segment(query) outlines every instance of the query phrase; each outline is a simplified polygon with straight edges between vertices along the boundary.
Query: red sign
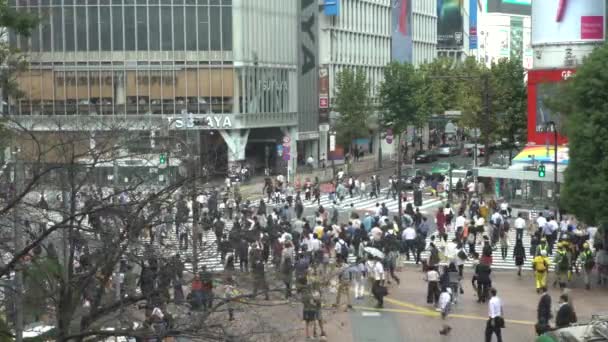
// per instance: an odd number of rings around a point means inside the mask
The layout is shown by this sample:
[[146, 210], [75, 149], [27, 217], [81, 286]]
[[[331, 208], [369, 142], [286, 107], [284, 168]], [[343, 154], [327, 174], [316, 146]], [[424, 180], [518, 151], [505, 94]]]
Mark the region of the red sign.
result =
[[581, 16], [581, 39], [586, 40], [602, 40], [604, 37], [604, 16]]
[[329, 108], [329, 101], [328, 97], [320, 97], [319, 100], [319, 108], [324, 109]]
[[[544, 116], [536, 114], [542, 113], [542, 107], [539, 113], [539, 97], [543, 97], [542, 91], [553, 84], [557, 84], [562, 82], [566, 82], [575, 73], [575, 69], [552, 69], [542, 70], [528, 70], [528, 144], [538, 145], [542, 145], [553, 141], [553, 132], [539, 131], [537, 127], [543, 126], [544, 122], [537, 122], [538, 119]], [[567, 144], [567, 138], [558, 133], [558, 144]]]

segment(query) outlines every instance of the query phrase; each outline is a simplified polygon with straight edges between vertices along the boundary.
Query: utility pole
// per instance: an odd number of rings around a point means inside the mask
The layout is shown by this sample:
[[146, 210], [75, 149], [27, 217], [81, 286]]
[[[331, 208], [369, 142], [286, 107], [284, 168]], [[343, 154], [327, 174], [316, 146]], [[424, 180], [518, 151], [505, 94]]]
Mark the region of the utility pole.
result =
[[[19, 342], [23, 341], [23, 303], [23, 276], [21, 268], [23, 266], [19, 264], [15, 271], [14, 288], [15, 321], [14, 323], [15, 333], [15, 341]], [[13, 155], [14, 159], [14, 193], [15, 199], [23, 190], [23, 174], [24, 170], [23, 163], [18, 154], [18, 148], [16, 147]], [[23, 248], [23, 237], [22, 226], [20, 222], [19, 206], [18, 204], [14, 206], [13, 213], [14, 235], [14, 246], [15, 254], [20, 252]]]
[[554, 168], [553, 177], [554, 175], [553, 184], [553, 193], [555, 205], [554, 215], [557, 221], [558, 217], [559, 209], [559, 198], [558, 169], [558, 136], [557, 129], [556, 125], [554, 121], [551, 121], [546, 124], [552, 129], [554, 137], [553, 148], [554, 146], [554, 161], [553, 159]]
[[398, 216], [400, 223], [399, 225], [401, 226], [402, 211], [402, 195], [401, 191], [402, 187], [402, 181], [401, 177], [402, 171], [402, 158], [401, 139], [402, 133], [398, 131], [397, 138], [397, 190], [398, 198]]

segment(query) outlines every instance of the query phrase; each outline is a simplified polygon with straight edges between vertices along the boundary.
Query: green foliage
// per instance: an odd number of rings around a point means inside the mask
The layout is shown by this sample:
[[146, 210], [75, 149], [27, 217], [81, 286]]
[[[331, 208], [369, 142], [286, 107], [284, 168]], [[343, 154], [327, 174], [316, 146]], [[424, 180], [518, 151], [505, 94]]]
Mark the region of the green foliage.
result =
[[391, 128], [397, 133], [405, 132], [409, 125], [419, 126], [424, 120], [425, 116], [434, 106], [424, 102], [424, 95], [432, 92], [432, 89], [427, 87], [423, 81], [422, 73], [414, 68], [411, 64], [394, 62], [386, 67], [384, 71], [384, 80], [380, 86], [379, 93], [380, 107], [382, 111], [382, 123], [384, 127]]
[[604, 226], [608, 223], [608, 170], [608, 97], [608, 45], [604, 44], [588, 56], [573, 78], [566, 84], [561, 95], [562, 102], [568, 104], [561, 109], [566, 118], [565, 130], [569, 140], [570, 161], [565, 173], [565, 182], [561, 195], [561, 204], [569, 211], [588, 224]]
[[0, 71], [0, 87], [3, 89], [4, 95], [9, 95], [14, 97], [18, 97], [22, 95], [17, 85], [15, 78], [16, 74], [24, 70], [27, 65], [25, 56], [20, 53], [16, 48], [12, 47], [8, 44], [6, 35], [8, 31], [12, 31], [19, 35], [27, 37], [39, 23], [39, 18], [31, 13], [23, 10], [16, 10], [8, 6], [7, 0], [0, 0], [0, 25], [3, 29], [0, 35], [0, 63], [3, 67]]
[[512, 145], [515, 141], [526, 142], [527, 122], [527, 89], [524, 79], [525, 70], [520, 59], [502, 59], [493, 65], [491, 71], [493, 78], [493, 98], [492, 109], [498, 116], [497, 120], [499, 124], [497, 131], [499, 137], [504, 138]]
[[338, 142], [345, 147], [349, 147], [353, 139], [369, 135], [367, 124], [370, 112], [369, 83], [365, 74], [361, 69], [348, 69], [348, 68], [336, 74], [336, 80], [335, 103], [333, 109], [340, 114], [337, 124]]

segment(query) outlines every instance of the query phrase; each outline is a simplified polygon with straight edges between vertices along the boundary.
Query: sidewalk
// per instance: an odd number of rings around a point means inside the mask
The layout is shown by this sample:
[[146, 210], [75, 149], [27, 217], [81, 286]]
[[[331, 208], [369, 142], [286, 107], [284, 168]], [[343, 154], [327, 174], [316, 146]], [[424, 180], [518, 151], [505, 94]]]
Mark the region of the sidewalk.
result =
[[[395, 163], [390, 160], [383, 160], [383, 169], [379, 170], [376, 169], [377, 160], [375, 156], [366, 156], [359, 161], [351, 163], [350, 169], [353, 171], [347, 174], [360, 177], [365, 176], [370, 176], [377, 171], [384, 176], [384, 173], [393, 174]], [[297, 170], [295, 177], [295, 185], [302, 184], [308, 179], [314, 180], [317, 176], [321, 182], [327, 182], [334, 178], [331, 165], [327, 165], [325, 169], [319, 168], [311, 170], [306, 166], [300, 166]], [[249, 181], [240, 185], [240, 192], [243, 198], [248, 199], [259, 197], [262, 193], [265, 176], [254, 176]], [[346, 164], [335, 165], [336, 172], [342, 169], [346, 169]]]

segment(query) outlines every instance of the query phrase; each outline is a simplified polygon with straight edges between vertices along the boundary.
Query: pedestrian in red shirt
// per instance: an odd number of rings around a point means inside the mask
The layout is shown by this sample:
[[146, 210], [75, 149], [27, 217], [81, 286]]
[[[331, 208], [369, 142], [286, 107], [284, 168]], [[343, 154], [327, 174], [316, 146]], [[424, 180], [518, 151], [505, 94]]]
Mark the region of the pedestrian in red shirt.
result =
[[444, 239], [444, 241], [447, 241], [446, 226], [445, 228], [446, 222], [446, 220], [443, 207], [439, 207], [436, 216], [436, 220], [437, 230], [439, 234], [439, 237]]

